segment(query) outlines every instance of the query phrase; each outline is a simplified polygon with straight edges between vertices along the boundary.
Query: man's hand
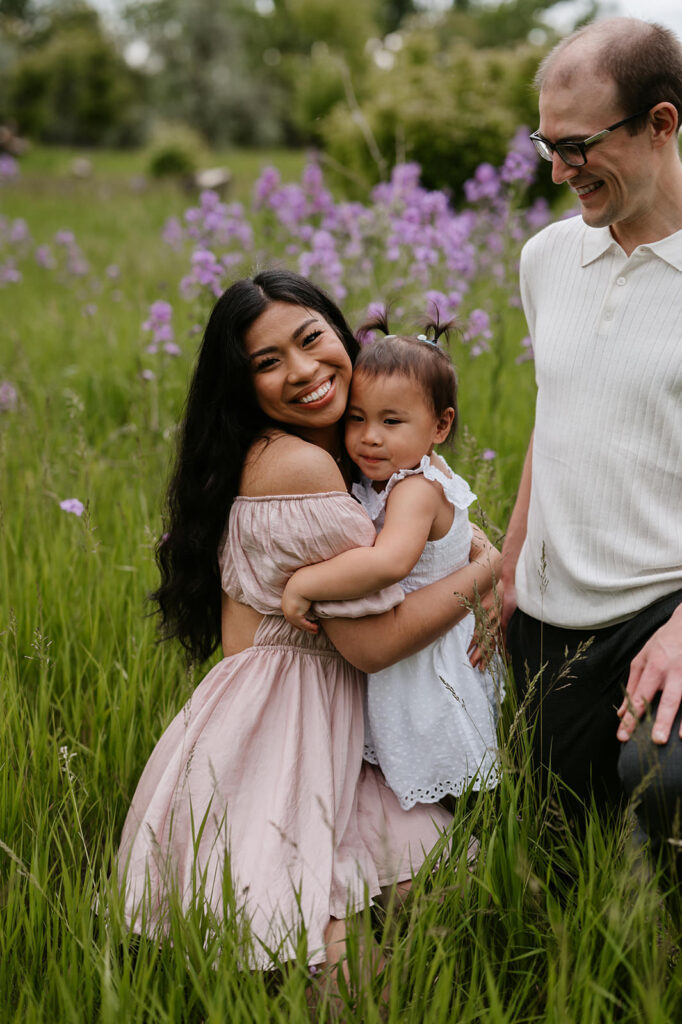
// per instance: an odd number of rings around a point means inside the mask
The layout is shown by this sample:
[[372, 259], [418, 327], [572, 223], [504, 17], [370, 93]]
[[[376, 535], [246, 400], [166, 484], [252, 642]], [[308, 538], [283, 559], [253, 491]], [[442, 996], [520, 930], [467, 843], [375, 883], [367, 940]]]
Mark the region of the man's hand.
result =
[[319, 626], [308, 617], [311, 606], [311, 602], [297, 591], [292, 584], [293, 576], [287, 584], [283, 593], [281, 605], [283, 614], [287, 621], [295, 627], [316, 634], [319, 630]]
[[[655, 632], [632, 662], [624, 700], [617, 712], [621, 720], [617, 735], [619, 740], [626, 741], [630, 738], [638, 720], [660, 690], [661, 696], [655, 722], [651, 733], [653, 741], [658, 744], [665, 744], [669, 738], [672, 724], [682, 702], [682, 604], [676, 610], [668, 621]], [[682, 740], [682, 724], [679, 735]]]

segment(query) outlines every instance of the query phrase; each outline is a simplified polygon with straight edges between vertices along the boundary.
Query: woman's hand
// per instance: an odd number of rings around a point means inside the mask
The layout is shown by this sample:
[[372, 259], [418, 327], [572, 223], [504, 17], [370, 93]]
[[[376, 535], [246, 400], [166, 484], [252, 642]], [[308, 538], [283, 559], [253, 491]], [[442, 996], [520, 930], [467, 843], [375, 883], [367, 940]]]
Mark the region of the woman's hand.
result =
[[299, 592], [296, 587], [294, 574], [287, 583], [282, 596], [281, 606], [284, 617], [293, 627], [315, 634], [319, 632], [319, 625], [311, 619], [310, 614], [311, 602]]
[[474, 527], [470, 564], [435, 582], [408, 594], [403, 602], [388, 612], [359, 619], [330, 619], [325, 621], [325, 631], [338, 651], [351, 663], [362, 671], [370, 673], [378, 672], [415, 653], [439, 638], [470, 612], [472, 605], [482, 594], [488, 595], [499, 579], [502, 559], [500, 554], [480, 530]]

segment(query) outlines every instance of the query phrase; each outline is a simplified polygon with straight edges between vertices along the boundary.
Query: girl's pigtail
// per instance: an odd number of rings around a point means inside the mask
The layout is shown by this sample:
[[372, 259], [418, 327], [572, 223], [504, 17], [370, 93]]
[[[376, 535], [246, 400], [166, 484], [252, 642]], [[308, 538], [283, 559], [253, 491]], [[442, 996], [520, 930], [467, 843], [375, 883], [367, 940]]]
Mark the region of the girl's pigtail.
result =
[[451, 331], [455, 328], [455, 321], [452, 319], [442, 322], [440, 321], [437, 310], [435, 314], [423, 323], [423, 331], [429, 341], [438, 344], [442, 337], [446, 350], [448, 345]]
[[392, 336], [388, 322], [389, 311], [387, 307], [382, 311], [374, 314], [361, 324], [356, 333], [357, 338], [363, 343], [369, 335], [376, 331], [380, 331], [385, 336]]

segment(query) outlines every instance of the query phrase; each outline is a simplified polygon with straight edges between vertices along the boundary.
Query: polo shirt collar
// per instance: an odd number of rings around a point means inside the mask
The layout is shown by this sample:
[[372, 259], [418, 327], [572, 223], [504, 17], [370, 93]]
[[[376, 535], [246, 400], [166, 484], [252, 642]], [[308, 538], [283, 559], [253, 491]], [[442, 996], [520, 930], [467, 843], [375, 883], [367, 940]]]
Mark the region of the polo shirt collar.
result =
[[[599, 228], [591, 228], [586, 225], [583, 240], [581, 266], [586, 266], [610, 250], [624, 252], [612, 236], [609, 227]], [[651, 252], [678, 270], [682, 272], [682, 229], [658, 241], [644, 244], [638, 248]]]
[[678, 270], [682, 272], [682, 229], [654, 243], [648, 243], [645, 247]]
[[608, 251], [614, 249], [620, 250], [620, 247], [613, 237], [608, 227], [600, 228], [590, 228], [586, 224], [583, 239], [581, 266], [586, 266], [601, 256]]

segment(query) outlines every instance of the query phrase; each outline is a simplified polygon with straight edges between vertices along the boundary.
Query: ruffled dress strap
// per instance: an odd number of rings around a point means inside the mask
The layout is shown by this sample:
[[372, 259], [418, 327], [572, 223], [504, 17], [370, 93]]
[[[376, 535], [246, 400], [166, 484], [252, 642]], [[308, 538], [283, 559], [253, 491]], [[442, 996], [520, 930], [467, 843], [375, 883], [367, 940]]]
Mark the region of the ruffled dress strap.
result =
[[433, 463], [426, 455], [422, 460], [420, 466], [426, 479], [439, 482], [448, 501], [456, 508], [463, 511], [467, 509], [477, 498], [476, 494], [472, 491], [468, 483], [461, 477], [453, 472], [444, 459], [439, 454], [433, 454]]
[[431, 457], [425, 454], [416, 468], [399, 470], [391, 476], [382, 491], [378, 492], [373, 488], [371, 481], [364, 477], [358, 483], [354, 483], [352, 489], [353, 496], [358, 499], [374, 523], [378, 521], [383, 522], [387, 500], [394, 486], [409, 476], [422, 475], [427, 479], [439, 483], [448, 501], [458, 510], [465, 510], [476, 500], [476, 496], [463, 478], [454, 473], [440, 455], [435, 454]]

